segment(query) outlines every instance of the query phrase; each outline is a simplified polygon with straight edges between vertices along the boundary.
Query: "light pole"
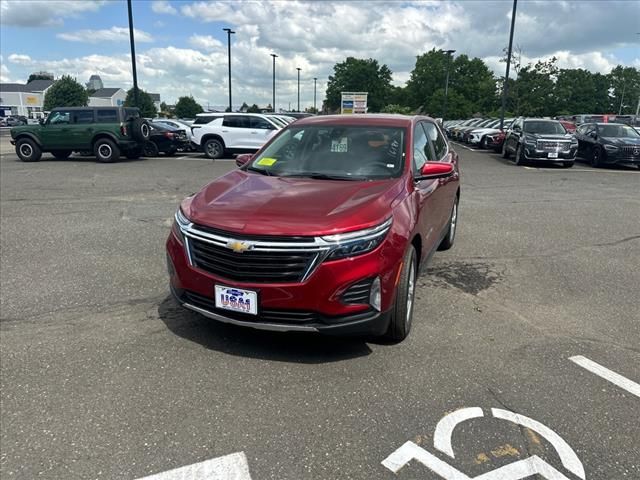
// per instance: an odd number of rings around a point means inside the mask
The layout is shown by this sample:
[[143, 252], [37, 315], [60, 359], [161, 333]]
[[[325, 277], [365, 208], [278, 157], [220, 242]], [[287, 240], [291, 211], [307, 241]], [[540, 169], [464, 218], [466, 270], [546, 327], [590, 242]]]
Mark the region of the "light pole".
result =
[[316, 91], [317, 77], [315, 77], [313, 78], [314, 82], [314, 113], [317, 113], [316, 102]]
[[510, 34], [508, 48], [507, 60], [506, 67], [506, 71], [502, 93], [501, 109], [500, 120], [500, 130], [502, 130], [504, 125], [504, 115], [506, 102], [506, 98], [508, 89], [508, 83], [512, 49], [513, 38], [515, 22], [516, 12], [517, 0], [513, 0], [513, 5], [511, 21]]
[[297, 67], [298, 80], [297, 87], [297, 100], [298, 106], [297, 111], [300, 112], [300, 74], [301, 68], [299, 67]]
[[275, 67], [276, 59], [278, 55], [271, 53], [273, 54], [269, 54], [273, 57], [273, 77], [272, 98], [272, 110], [275, 114], [276, 110], [275, 99]]
[[446, 74], [445, 91], [444, 102], [443, 113], [442, 117], [443, 121], [446, 120], [447, 110], [448, 88], [449, 80], [450, 66], [453, 53], [457, 50], [446, 50], [443, 52], [447, 54], [447, 63]]
[[128, 12], [130, 43], [132, 64], [133, 82], [134, 94], [134, 98], [135, 106], [139, 108], [139, 100], [137, 78], [137, 76], [135, 50], [134, 31], [133, 26], [132, 9], [132, 5], [131, 0], [127, 1]]
[[624, 97], [625, 93], [626, 83], [625, 79], [623, 77], [623, 88], [622, 93], [618, 115], [621, 115], [623, 107]]
[[232, 110], [232, 94], [231, 71], [231, 45], [230, 41], [231, 35], [237, 33], [229, 28], [222, 29], [227, 32], [228, 38], [228, 72], [229, 94], [229, 108], [230, 113]]

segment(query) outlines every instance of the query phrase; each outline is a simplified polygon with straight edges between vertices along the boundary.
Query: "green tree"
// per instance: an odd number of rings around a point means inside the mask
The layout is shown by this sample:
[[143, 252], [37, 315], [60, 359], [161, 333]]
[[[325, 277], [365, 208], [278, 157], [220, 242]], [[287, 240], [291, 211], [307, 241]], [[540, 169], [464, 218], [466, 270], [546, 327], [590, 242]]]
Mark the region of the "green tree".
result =
[[631, 114], [635, 113], [638, 100], [640, 96], [640, 70], [633, 67], [625, 67], [618, 65], [608, 75], [612, 92], [611, 105], [608, 112], [597, 112], [600, 113], [612, 113]]
[[555, 85], [555, 115], [566, 115], [580, 113], [597, 112], [596, 101], [598, 94], [594, 80], [594, 75], [589, 71], [582, 69], [560, 69], [557, 78]]
[[[538, 61], [535, 65], [529, 64], [521, 69], [517, 81], [520, 105], [523, 114], [529, 116], [555, 116], [558, 109], [555, 96], [555, 81], [559, 72], [557, 65], [557, 58], [553, 57], [546, 61]], [[581, 88], [577, 84], [574, 88]]]
[[28, 83], [34, 80], [52, 80], [54, 79], [52, 74], [41, 72], [37, 73], [31, 73], [28, 78], [27, 83]]
[[243, 103], [240, 108], [240, 112], [247, 112], [249, 108], [249, 107], [246, 102], [243, 102]]
[[73, 78], [69, 76], [64, 75], [54, 83], [46, 92], [43, 106], [45, 111], [49, 111], [57, 107], [87, 106], [88, 98], [87, 92], [84, 87]]
[[147, 118], [151, 117], [152, 118], [156, 116], [157, 112], [156, 108], [151, 97], [148, 93], [143, 90], [138, 88], [138, 105], [136, 105], [134, 91], [134, 87], [127, 91], [124, 106], [127, 107], [138, 107], [142, 116]]
[[391, 81], [393, 72], [385, 65], [380, 65], [376, 59], [359, 59], [350, 56], [344, 61], [334, 65], [334, 74], [329, 77], [326, 93], [326, 106], [333, 111], [340, 109], [341, 93], [345, 91], [354, 92], [368, 92], [368, 112], [378, 112], [387, 104], [392, 91]]
[[249, 113], [260, 113], [261, 110], [260, 109], [258, 105], [254, 103], [246, 110], [248, 114]]
[[196, 102], [191, 96], [184, 96], [179, 98], [176, 104], [174, 109], [174, 113], [177, 118], [194, 118], [198, 113], [202, 113], [203, 109], [201, 105]]
[[381, 111], [383, 113], [394, 113], [408, 115], [412, 114], [412, 110], [411, 107], [404, 106], [397, 104], [389, 104], [384, 107]]

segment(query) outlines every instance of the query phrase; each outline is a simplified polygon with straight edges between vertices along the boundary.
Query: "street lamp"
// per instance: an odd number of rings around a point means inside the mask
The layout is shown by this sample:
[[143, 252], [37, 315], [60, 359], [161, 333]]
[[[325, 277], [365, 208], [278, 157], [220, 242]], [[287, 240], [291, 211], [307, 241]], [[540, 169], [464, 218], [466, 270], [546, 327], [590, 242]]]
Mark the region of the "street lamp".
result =
[[132, 6], [131, 0], [127, 0], [128, 13], [130, 42], [132, 65], [133, 82], [134, 94], [134, 98], [135, 106], [139, 108], [140, 107], [138, 89], [137, 78], [136, 61], [135, 52], [134, 31], [133, 27]]
[[316, 87], [317, 77], [315, 77], [313, 78], [314, 82], [314, 113], [317, 113], [316, 102]]
[[228, 71], [229, 93], [229, 111], [232, 112], [232, 94], [231, 73], [231, 47], [230, 40], [231, 34], [237, 33], [229, 28], [222, 29], [227, 32], [228, 40]]
[[444, 103], [442, 119], [445, 120], [447, 115], [447, 108], [448, 90], [449, 78], [451, 59], [456, 50], [449, 49], [451, 50], [445, 50], [444, 53], [447, 54], [447, 64], [446, 73], [445, 90]]
[[278, 55], [271, 53], [273, 54], [269, 54], [273, 57], [273, 77], [272, 98], [272, 110], [275, 114], [276, 110], [275, 99], [275, 65], [276, 59]]
[[301, 68], [299, 67], [297, 67], [298, 78], [297, 91], [297, 96], [298, 106], [297, 111], [300, 112], [300, 74]]
[[500, 118], [500, 130], [502, 130], [504, 125], [504, 114], [506, 102], [506, 98], [508, 89], [508, 83], [512, 49], [513, 38], [515, 22], [516, 12], [517, 0], [513, 0], [513, 5], [511, 21], [510, 33], [508, 49], [506, 68], [506, 72], [502, 92], [501, 111]]

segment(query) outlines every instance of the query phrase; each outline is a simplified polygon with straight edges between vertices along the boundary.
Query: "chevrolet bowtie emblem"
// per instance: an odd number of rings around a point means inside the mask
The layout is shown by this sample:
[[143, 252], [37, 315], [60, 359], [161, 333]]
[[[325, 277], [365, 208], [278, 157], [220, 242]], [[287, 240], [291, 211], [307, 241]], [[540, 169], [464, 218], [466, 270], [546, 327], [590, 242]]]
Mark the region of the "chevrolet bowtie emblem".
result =
[[253, 244], [248, 242], [241, 241], [235, 240], [229, 240], [231, 241], [227, 242], [226, 247], [232, 250], [236, 253], [242, 253], [253, 248]]

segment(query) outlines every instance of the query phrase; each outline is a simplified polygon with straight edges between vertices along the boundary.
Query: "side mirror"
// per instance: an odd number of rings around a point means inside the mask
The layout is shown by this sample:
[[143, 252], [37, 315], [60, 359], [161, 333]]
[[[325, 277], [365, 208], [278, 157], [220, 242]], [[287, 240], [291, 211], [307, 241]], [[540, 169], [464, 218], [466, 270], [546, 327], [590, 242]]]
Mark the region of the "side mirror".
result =
[[588, 135], [594, 139], [597, 139], [597, 132], [593, 131], [595, 132], [592, 132]]
[[38, 122], [39, 122], [40, 125], [44, 125], [45, 123], [45, 122], [44, 118], [39, 118]]
[[522, 130], [520, 126], [518, 125], [514, 126], [513, 126], [511, 130], [515, 131], [516, 132], [521, 132]]
[[235, 161], [235, 162], [238, 167], [242, 167], [243, 166], [247, 163], [253, 158], [253, 154], [241, 154], [236, 156]]
[[454, 172], [454, 167], [452, 163], [444, 162], [434, 162], [428, 161], [421, 167], [419, 176], [415, 179], [417, 180], [434, 179], [439, 178], [443, 178], [451, 176]]

